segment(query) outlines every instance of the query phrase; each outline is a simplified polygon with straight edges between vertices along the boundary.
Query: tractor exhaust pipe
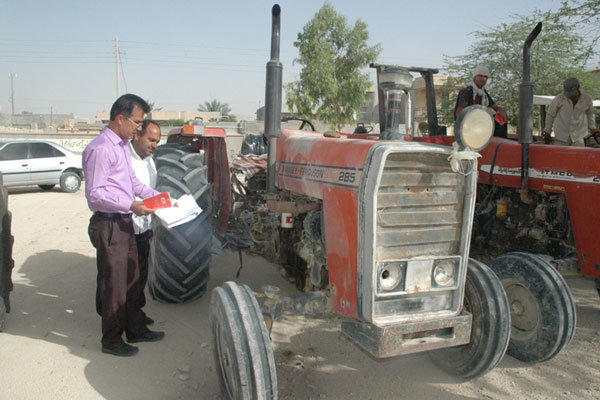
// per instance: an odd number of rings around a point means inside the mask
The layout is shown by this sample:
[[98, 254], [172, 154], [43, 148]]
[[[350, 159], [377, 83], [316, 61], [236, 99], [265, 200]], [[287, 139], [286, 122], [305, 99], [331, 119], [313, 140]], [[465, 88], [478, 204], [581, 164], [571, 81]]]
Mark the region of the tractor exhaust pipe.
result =
[[532, 43], [537, 37], [541, 31], [542, 27], [542, 23], [540, 21], [527, 37], [523, 47], [523, 78], [522, 82], [519, 86], [519, 109], [518, 136], [522, 151], [521, 176], [521, 190], [528, 190], [529, 149], [529, 145], [533, 142], [533, 86], [530, 81], [530, 50]]
[[282, 64], [279, 59], [280, 51], [280, 17], [281, 9], [279, 5], [275, 4], [272, 8], [271, 58], [266, 67], [266, 81], [264, 133], [268, 140], [267, 181], [267, 191], [272, 193], [275, 189], [276, 145], [276, 140], [281, 134], [281, 116], [282, 94]]

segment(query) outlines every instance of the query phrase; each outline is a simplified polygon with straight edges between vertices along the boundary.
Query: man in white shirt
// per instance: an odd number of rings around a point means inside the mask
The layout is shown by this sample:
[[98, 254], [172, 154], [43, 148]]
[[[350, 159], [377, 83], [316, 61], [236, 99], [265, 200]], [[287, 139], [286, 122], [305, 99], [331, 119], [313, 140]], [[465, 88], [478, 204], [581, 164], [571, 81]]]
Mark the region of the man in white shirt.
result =
[[579, 81], [575, 78], [569, 78], [564, 81], [563, 86], [564, 92], [554, 98], [550, 106], [546, 117], [544, 131], [544, 139], [546, 143], [550, 143], [551, 138], [550, 134], [553, 128], [555, 133], [555, 144], [562, 145], [584, 146], [584, 139], [591, 134], [593, 135], [600, 132], [596, 127], [595, 117], [593, 108], [593, 104], [591, 96], [580, 90]]
[[[149, 120], [144, 120], [140, 131], [136, 132], [130, 143], [132, 169], [139, 181], [152, 188], [156, 187], [157, 173], [156, 168], [152, 158], [152, 154], [158, 145], [161, 138], [161, 130], [159, 126], [155, 121]], [[144, 307], [146, 302], [144, 291], [148, 277], [148, 260], [150, 248], [150, 241], [152, 237], [151, 224], [151, 215], [141, 216], [134, 215], [133, 222], [138, 251], [138, 260], [140, 276], [139, 281], [141, 295], [139, 296], [140, 300], [140, 308]], [[146, 325], [151, 325], [154, 321], [143, 313]]]

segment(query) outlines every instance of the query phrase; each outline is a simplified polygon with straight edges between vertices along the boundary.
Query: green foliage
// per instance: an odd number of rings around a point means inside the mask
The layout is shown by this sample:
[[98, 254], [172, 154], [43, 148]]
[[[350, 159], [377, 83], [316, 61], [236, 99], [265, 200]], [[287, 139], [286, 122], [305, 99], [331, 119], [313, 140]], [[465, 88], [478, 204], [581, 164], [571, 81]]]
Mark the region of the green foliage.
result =
[[595, 47], [600, 40], [600, 0], [589, 0], [585, 1], [577, 0], [563, 0], [562, 5], [557, 14], [558, 18], [566, 19], [566, 23], [575, 24], [587, 39], [589, 41], [590, 47]]
[[289, 109], [303, 118], [320, 120], [334, 127], [353, 122], [366, 98], [366, 91], [370, 85], [369, 74], [360, 71], [376, 59], [381, 50], [381, 45], [367, 46], [369, 36], [366, 23], [358, 19], [353, 26], [348, 26], [345, 17], [337, 13], [328, 1], [323, 6], [303, 28], [294, 44], [299, 49], [299, 57], [294, 61], [303, 67], [298, 80], [286, 85], [287, 104]]
[[[572, 25], [565, 24], [553, 13], [536, 11], [530, 16], [513, 16], [514, 22], [503, 23], [485, 31], [477, 31], [473, 33], [475, 40], [468, 54], [454, 57], [446, 57], [446, 69], [449, 75], [453, 76], [443, 90], [450, 92], [457, 87], [464, 87], [472, 77], [472, 71], [476, 65], [481, 64], [488, 66], [491, 75], [486, 88], [495, 101], [506, 109], [511, 123], [515, 125], [518, 118], [518, 87], [522, 80], [522, 53], [524, 41], [539, 21], [543, 22], [542, 31], [531, 47], [531, 80], [534, 86], [534, 93], [541, 95], [555, 95], [561, 92], [564, 79], [575, 76], [580, 80], [582, 89], [589, 92], [597, 92], [600, 88], [600, 83], [583, 70], [594, 51]], [[441, 119], [445, 124], [454, 121], [453, 114], [456, 92], [441, 113]]]
[[185, 124], [185, 121], [180, 119], [170, 119], [160, 123], [161, 126], [181, 126]]
[[155, 107], [155, 103], [150, 101], [149, 99], [146, 99], [146, 103], [148, 104], [150, 108], [150, 112], [155, 111], [161, 111], [162, 109], [162, 107]]
[[228, 116], [224, 116], [221, 118], [221, 122], [237, 122], [237, 117], [234, 115], [226, 115]]

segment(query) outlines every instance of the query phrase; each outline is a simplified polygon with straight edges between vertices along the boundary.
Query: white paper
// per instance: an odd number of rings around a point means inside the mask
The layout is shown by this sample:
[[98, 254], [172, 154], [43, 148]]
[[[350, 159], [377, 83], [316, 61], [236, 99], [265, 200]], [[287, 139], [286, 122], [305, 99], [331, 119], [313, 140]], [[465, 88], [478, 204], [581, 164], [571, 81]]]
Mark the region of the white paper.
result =
[[176, 200], [177, 207], [173, 206], [168, 208], [157, 209], [154, 213], [160, 220], [163, 225], [169, 229], [190, 221], [197, 217], [203, 211], [197, 204], [192, 195], [186, 194]]

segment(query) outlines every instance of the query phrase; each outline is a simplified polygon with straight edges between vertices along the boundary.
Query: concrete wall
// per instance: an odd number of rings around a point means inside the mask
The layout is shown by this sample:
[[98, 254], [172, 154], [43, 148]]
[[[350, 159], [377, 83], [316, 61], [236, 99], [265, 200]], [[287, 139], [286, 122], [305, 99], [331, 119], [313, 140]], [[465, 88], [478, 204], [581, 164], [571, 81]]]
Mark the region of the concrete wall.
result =
[[[160, 122], [171, 120], [182, 120], [186, 122], [198, 118], [202, 118], [206, 122], [212, 119], [219, 120], [221, 116], [219, 112], [182, 111], [164, 111], [153, 111], [148, 114], [147, 118]], [[110, 120], [110, 111], [106, 110], [101, 110], [96, 112], [96, 120], [107, 124]]]

